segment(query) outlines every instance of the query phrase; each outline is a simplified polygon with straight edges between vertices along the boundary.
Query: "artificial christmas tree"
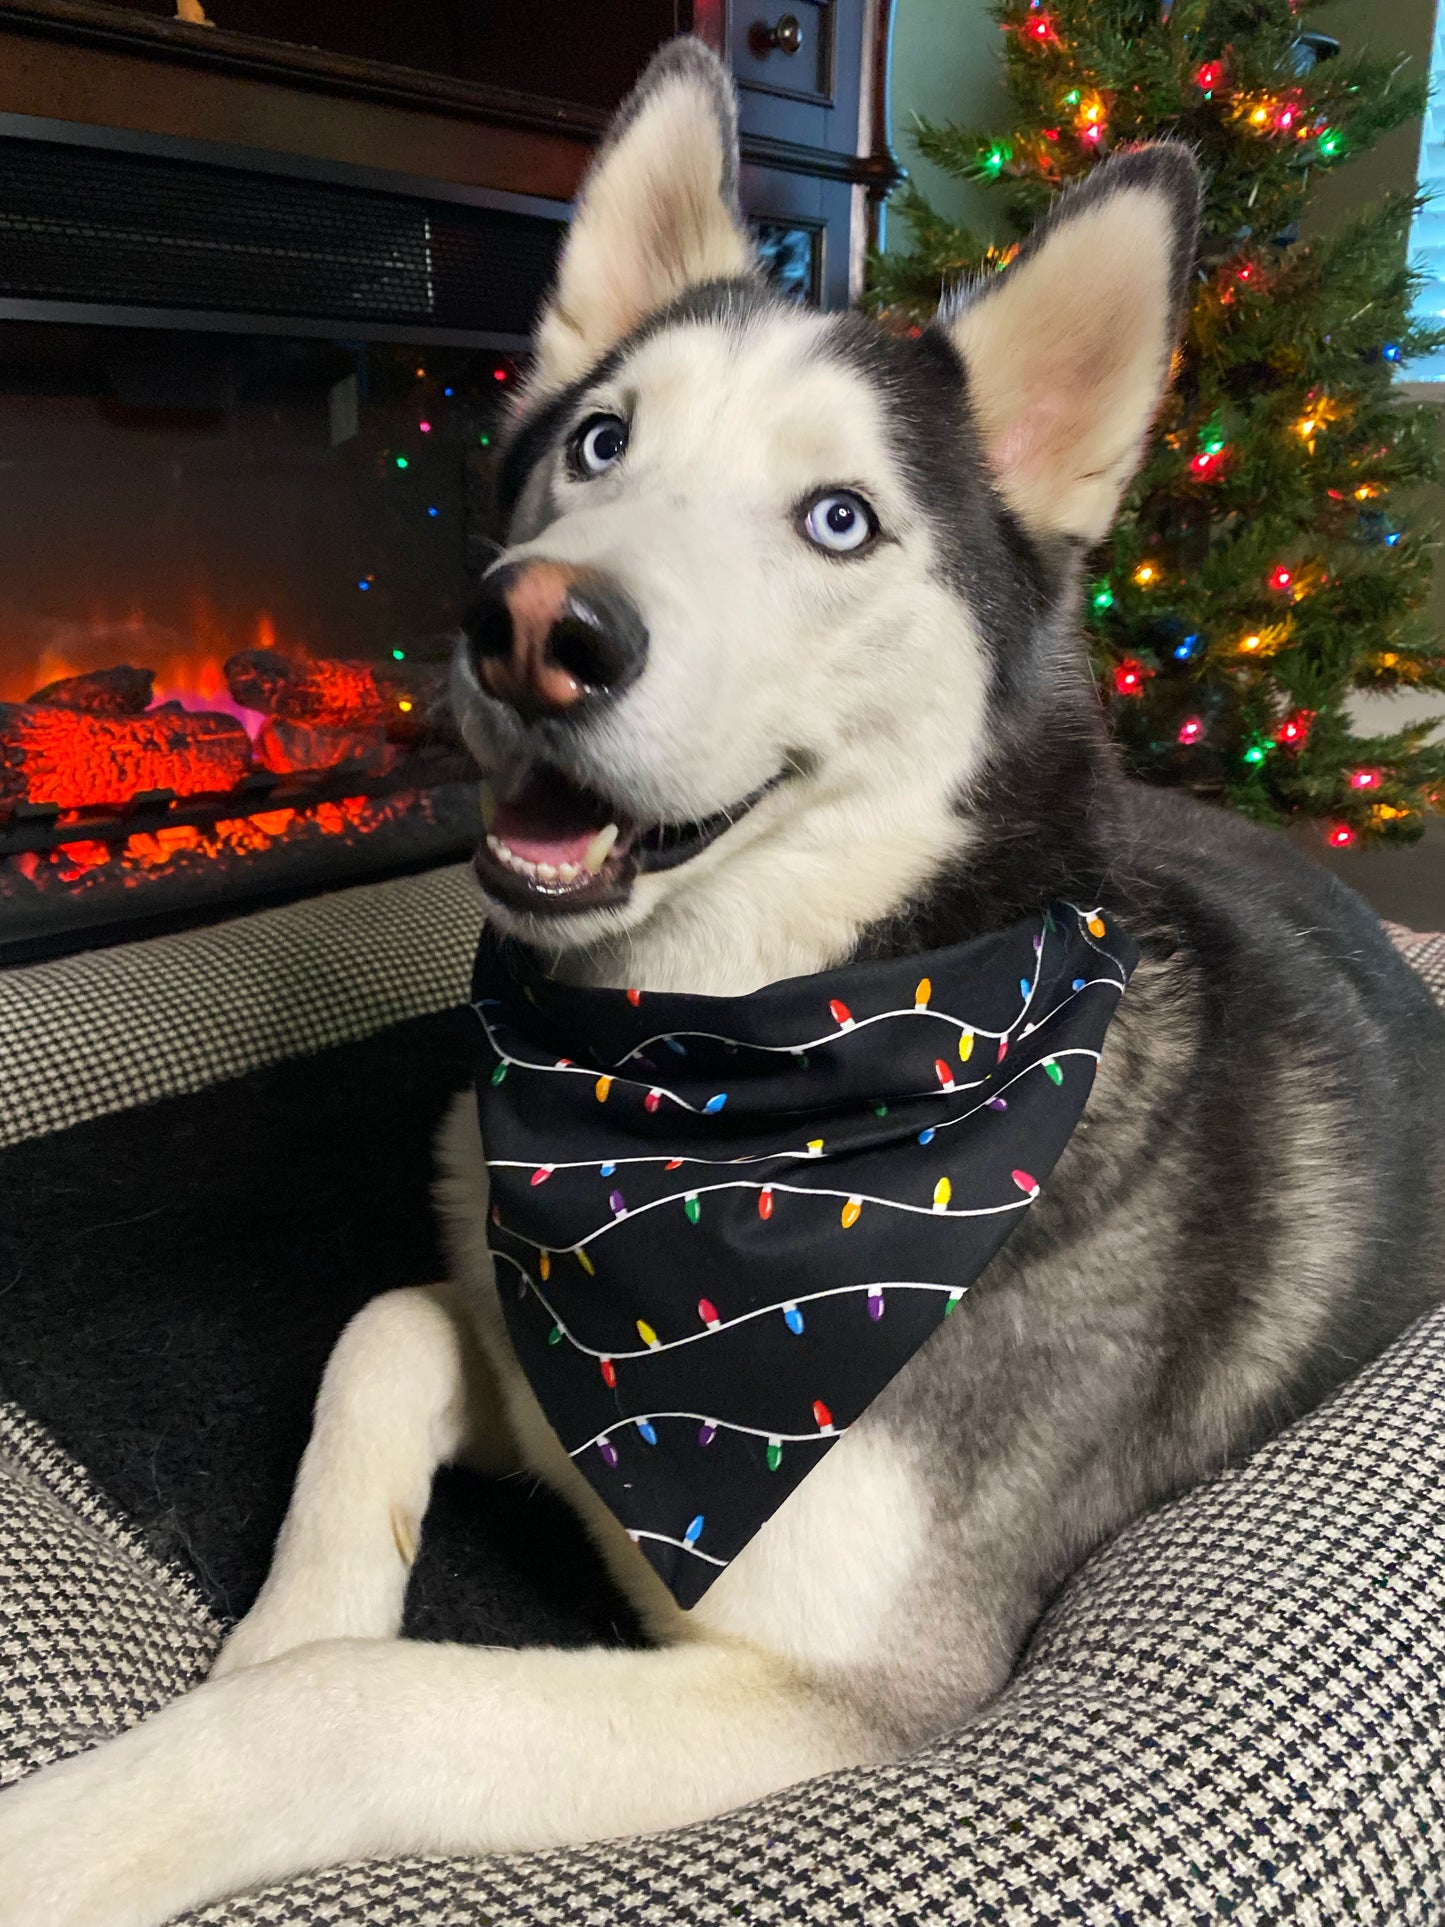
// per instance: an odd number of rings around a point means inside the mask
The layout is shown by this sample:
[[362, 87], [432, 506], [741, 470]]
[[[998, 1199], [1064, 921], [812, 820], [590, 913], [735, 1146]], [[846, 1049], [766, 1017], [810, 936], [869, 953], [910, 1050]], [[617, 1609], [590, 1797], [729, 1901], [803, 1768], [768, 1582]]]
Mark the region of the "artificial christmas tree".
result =
[[[1398, 64], [1340, 53], [1334, 42], [1301, 30], [1305, 6], [1274, 0], [1008, 0], [993, 9], [1001, 30], [1012, 125], [991, 133], [923, 123], [918, 148], [954, 175], [999, 184], [1011, 228], [1021, 234], [1062, 190], [1121, 145], [1167, 136], [1189, 142], [1207, 171], [1199, 267], [1174, 385], [1112, 538], [1095, 559], [1086, 606], [1100, 692], [1131, 769], [1148, 779], [1187, 787], [1269, 822], [1313, 817], [1331, 843], [1419, 836], [1425, 810], [1445, 807], [1445, 752], [1426, 723], [1380, 738], [1355, 737], [1345, 711], [1351, 689], [1445, 688], [1443, 645], [1421, 613], [1429, 588], [1431, 537], [1411, 508], [1410, 493], [1438, 473], [1435, 411], [1394, 392], [1396, 368], [1445, 339], [1410, 318], [1414, 281], [1405, 264], [1412, 197], [1392, 195], [1328, 240], [1302, 243], [1298, 226], [1312, 178], [1424, 110], [1425, 82], [1405, 79]], [[874, 261], [872, 305], [900, 325], [918, 325], [950, 289], [1005, 266], [1013, 253], [947, 223], [911, 185], [898, 202], [914, 247]]]

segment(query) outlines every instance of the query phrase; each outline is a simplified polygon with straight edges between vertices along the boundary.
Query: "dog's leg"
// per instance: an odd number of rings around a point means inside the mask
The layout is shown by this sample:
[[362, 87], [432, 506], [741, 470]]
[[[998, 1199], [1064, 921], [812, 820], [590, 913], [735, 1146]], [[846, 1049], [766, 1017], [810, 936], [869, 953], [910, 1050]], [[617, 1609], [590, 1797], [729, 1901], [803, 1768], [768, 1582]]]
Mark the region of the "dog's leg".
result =
[[0, 1795], [0, 1927], [153, 1927], [183, 1910], [267, 1881], [351, 1858], [404, 1853], [477, 1853], [577, 1843], [691, 1823], [808, 1776], [884, 1755], [888, 1748], [836, 1699], [814, 1689], [800, 1672], [753, 1648], [691, 1639], [660, 1650], [505, 1651], [396, 1641], [321, 1643], [207, 1684], [110, 1744], [50, 1769]]
[[436, 1467], [461, 1455], [485, 1469], [500, 1469], [510, 1462], [492, 1377], [453, 1298], [444, 1286], [390, 1291], [367, 1304], [348, 1325], [328, 1362], [316, 1404], [314, 1423], [267, 1579], [253, 1607], [226, 1641], [213, 1671], [220, 1675], [267, 1660], [305, 1643], [327, 1638], [391, 1638], [399, 1629], [406, 1586]]

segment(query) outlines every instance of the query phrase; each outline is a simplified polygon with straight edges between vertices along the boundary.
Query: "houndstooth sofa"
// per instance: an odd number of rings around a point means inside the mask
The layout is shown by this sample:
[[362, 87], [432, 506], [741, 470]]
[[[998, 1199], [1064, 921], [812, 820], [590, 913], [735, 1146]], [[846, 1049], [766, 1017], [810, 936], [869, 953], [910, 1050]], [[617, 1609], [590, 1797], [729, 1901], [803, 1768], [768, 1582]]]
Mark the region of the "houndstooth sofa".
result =
[[[968, 1728], [889, 1768], [835, 1774], [688, 1831], [589, 1848], [486, 1860], [392, 1860], [336, 1869], [187, 1916], [196, 1927], [325, 1922], [390, 1927], [586, 1927], [721, 1923], [1176, 1923], [1442, 1923], [1445, 1907], [1445, 1309], [1425, 1319], [1329, 1403], [1218, 1480], [1131, 1526], [1076, 1574], [1049, 1610], [1004, 1696]], [[30, 1158], [117, 1113], [133, 1121], [277, 1060], [356, 1047], [462, 998], [477, 912], [461, 873], [443, 872], [262, 913], [213, 930], [0, 974], [0, 1137]], [[155, 1508], [122, 1512], [123, 1462], [105, 1491], [17, 1401], [0, 1406], [0, 1782], [105, 1739], [203, 1677], [225, 1624], [194, 1537], [172, 1558]], [[1396, 937], [1445, 1003], [1445, 940]], [[0, 1275], [0, 1355], [5, 1345], [5, 1279]]]

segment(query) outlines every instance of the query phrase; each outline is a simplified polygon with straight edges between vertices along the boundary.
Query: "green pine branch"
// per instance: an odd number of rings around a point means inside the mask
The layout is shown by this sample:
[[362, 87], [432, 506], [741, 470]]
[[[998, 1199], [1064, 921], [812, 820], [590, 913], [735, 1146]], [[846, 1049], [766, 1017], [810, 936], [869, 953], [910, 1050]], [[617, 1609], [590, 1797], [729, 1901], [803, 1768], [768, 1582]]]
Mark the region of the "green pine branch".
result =
[[[1394, 384], [1397, 366], [1445, 347], [1445, 329], [1424, 325], [1411, 308], [1419, 285], [1406, 260], [1416, 196], [1390, 194], [1339, 231], [1307, 245], [1297, 237], [1313, 180], [1424, 110], [1426, 85], [1401, 62], [1348, 52], [1309, 67], [1299, 36], [1315, 0], [1176, 0], [1165, 19], [1157, 0], [1005, 0], [997, 6], [1010, 118], [1002, 130], [920, 122], [917, 150], [953, 177], [997, 185], [1007, 232], [1021, 236], [1058, 193], [1120, 144], [1167, 136], [1189, 142], [1207, 174], [1201, 253], [1178, 377], [1095, 574], [1089, 633], [1098, 684], [1130, 766], [1148, 779], [1191, 787], [1265, 821], [1324, 818], [1333, 836], [1418, 836], [1426, 809], [1445, 807], [1445, 752], [1428, 724], [1368, 740], [1352, 735], [1345, 707], [1353, 689], [1445, 689], [1445, 652], [1425, 617], [1436, 533], [1419, 511], [1419, 490], [1442, 472], [1435, 410], [1402, 400]], [[921, 326], [944, 295], [1006, 266], [1008, 251], [944, 218], [911, 182], [894, 203], [911, 245], [872, 262], [869, 305], [898, 326]]]

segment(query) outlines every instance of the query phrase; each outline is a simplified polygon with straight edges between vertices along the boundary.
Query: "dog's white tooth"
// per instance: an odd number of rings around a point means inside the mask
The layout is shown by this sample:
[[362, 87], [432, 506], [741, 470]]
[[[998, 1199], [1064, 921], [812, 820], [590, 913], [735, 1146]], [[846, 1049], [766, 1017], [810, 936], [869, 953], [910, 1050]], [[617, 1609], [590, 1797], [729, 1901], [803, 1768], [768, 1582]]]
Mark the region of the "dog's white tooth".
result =
[[[487, 783], [479, 783], [478, 788], [478, 803], [484, 829], [490, 832], [497, 812], [497, 800]], [[489, 835], [488, 842], [492, 840]]]
[[503, 859], [509, 854], [507, 847], [497, 836], [489, 833], [485, 839], [487, 846], [493, 854]]
[[582, 866], [589, 874], [595, 875], [600, 871], [620, 834], [619, 826], [615, 823], [608, 823], [590, 842], [583, 857]]
[[558, 873], [555, 867], [550, 863], [542, 862], [536, 866], [537, 873], [542, 881], [553, 882], [557, 880]]
[[576, 880], [580, 872], [580, 866], [574, 863], [568, 863], [558, 867], [556, 872], [557, 880], [564, 883], [570, 883]]

